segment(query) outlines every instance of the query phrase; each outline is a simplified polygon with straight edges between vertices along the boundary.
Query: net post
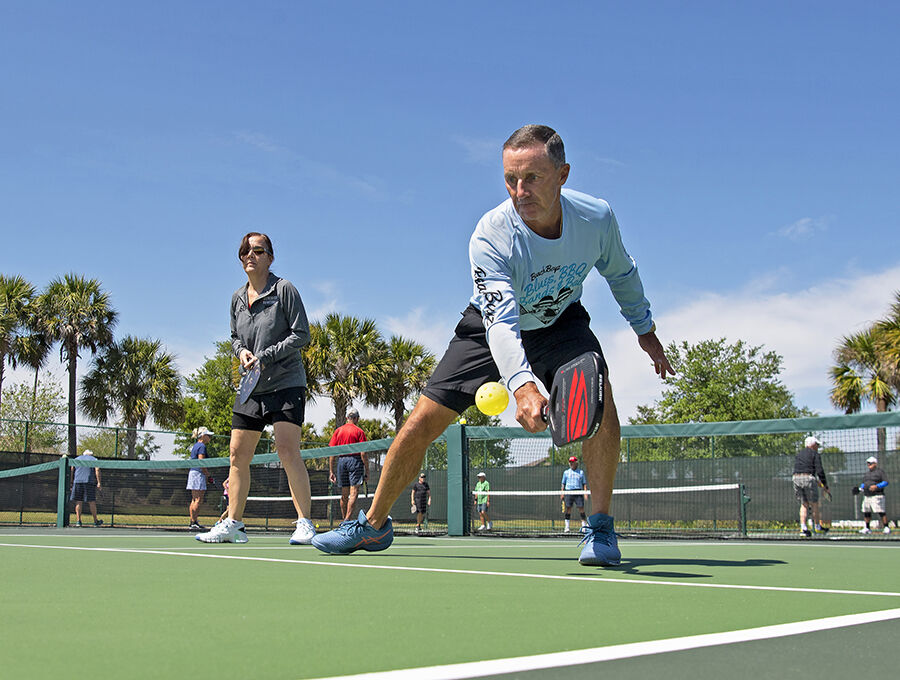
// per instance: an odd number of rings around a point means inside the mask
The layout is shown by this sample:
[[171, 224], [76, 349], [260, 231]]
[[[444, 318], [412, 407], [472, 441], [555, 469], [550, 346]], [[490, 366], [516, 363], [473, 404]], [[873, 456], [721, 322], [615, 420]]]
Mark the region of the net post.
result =
[[746, 507], [751, 499], [746, 493], [746, 488], [744, 484], [739, 484], [739, 491], [740, 513], [740, 529], [742, 536], [747, 537], [747, 526]]
[[466, 535], [467, 531], [465, 524], [465, 510], [468, 499], [465, 481], [465, 473], [468, 462], [467, 442], [465, 434], [465, 425], [454, 424], [448, 427], [445, 432], [447, 443], [447, 513], [448, 535], [453, 536], [459, 536]]
[[65, 526], [66, 498], [66, 483], [68, 463], [68, 457], [64, 455], [60, 456], [59, 465], [57, 497], [57, 518], [56, 525], [59, 529]]

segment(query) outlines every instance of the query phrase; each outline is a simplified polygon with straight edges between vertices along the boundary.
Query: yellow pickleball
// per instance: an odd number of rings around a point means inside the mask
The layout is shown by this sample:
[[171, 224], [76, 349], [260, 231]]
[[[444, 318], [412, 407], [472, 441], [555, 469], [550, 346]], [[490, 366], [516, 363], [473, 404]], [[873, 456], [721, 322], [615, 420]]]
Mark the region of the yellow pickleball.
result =
[[476, 407], [483, 413], [490, 416], [495, 416], [504, 412], [508, 405], [509, 401], [509, 396], [505, 387], [500, 382], [488, 382], [479, 387], [475, 396]]

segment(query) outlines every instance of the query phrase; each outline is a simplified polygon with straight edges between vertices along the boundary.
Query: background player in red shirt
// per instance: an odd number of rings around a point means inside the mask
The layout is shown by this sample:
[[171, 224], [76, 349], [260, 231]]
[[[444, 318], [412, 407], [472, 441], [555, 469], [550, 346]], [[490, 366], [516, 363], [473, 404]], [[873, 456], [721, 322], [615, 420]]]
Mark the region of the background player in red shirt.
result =
[[[350, 519], [354, 513], [360, 485], [368, 478], [368, 462], [366, 452], [361, 452], [329, 457], [329, 478], [332, 484], [338, 483], [341, 488], [341, 498], [340, 502], [341, 512], [344, 520]], [[329, 446], [336, 446], [367, 441], [364, 431], [358, 426], [359, 412], [354, 408], [349, 408], [346, 414], [347, 422], [343, 425], [337, 428], [330, 439]], [[337, 474], [335, 474], [335, 461], [337, 457]]]

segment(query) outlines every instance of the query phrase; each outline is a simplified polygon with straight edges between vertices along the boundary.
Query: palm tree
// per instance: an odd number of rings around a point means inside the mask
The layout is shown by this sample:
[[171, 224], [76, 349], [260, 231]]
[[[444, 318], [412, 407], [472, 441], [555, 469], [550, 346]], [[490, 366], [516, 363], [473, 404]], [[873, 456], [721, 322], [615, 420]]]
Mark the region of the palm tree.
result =
[[[835, 353], [836, 364], [830, 370], [833, 386], [830, 396], [832, 404], [848, 413], [860, 412], [863, 402], [874, 403], [877, 412], [887, 411], [897, 400], [895, 389], [898, 379], [897, 365], [888, 361], [881, 349], [883, 342], [880, 331], [875, 327], [843, 338]], [[885, 451], [885, 430], [879, 427], [877, 434], [878, 451]]]
[[40, 312], [46, 320], [48, 335], [54, 341], [60, 341], [60, 359], [65, 363], [68, 374], [68, 454], [73, 457], [77, 452], [76, 420], [77, 364], [81, 349], [89, 349], [93, 355], [101, 348], [112, 344], [112, 332], [117, 320], [117, 314], [111, 307], [108, 294], [102, 291], [100, 281], [69, 273], [63, 277], [54, 279], [37, 299]]
[[387, 370], [382, 385], [381, 403], [391, 409], [394, 420], [395, 431], [399, 433], [406, 411], [406, 399], [419, 394], [425, 386], [436, 365], [435, 357], [422, 345], [411, 340], [392, 335], [387, 347]]
[[149, 415], [162, 427], [175, 427], [183, 417], [181, 382], [172, 354], [163, 351], [160, 340], [141, 339], [128, 336], [104, 349], [95, 357], [91, 371], [82, 378], [82, 410], [103, 425], [118, 411], [126, 430], [127, 457], [134, 458], [138, 427], [143, 427]]
[[385, 371], [385, 345], [376, 327], [374, 320], [358, 318], [329, 313], [323, 323], [313, 323], [310, 328], [311, 340], [304, 353], [304, 363], [306, 371], [310, 398], [317, 394], [332, 398], [337, 427], [345, 424], [347, 408], [358, 398], [363, 398], [370, 404], [377, 404], [379, 387]]
[[10, 277], [0, 274], [0, 402], [2, 402], [2, 386], [5, 365], [8, 361], [15, 368], [16, 354], [16, 344], [17, 336], [27, 317], [27, 310], [35, 295], [35, 287], [19, 275]]
[[[875, 329], [878, 334], [879, 349], [889, 363], [893, 365], [896, 375], [900, 377], [900, 291], [896, 291], [895, 300], [887, 317], [876, 323]], [[900, 383], [894, 387], [900, 392]]]
[[46, 321], [41, 312], [37, 303], [28, 306], [23, 332], [15, 340], [12, 356], [12, 364], [14, 368], [21, 364], [34, 369], [34, 376], [31, 405], [29, 419], [33, 420], [36, 401], [40, 370], [45, 364], [49, 356], [53, 344], [48, 332]]

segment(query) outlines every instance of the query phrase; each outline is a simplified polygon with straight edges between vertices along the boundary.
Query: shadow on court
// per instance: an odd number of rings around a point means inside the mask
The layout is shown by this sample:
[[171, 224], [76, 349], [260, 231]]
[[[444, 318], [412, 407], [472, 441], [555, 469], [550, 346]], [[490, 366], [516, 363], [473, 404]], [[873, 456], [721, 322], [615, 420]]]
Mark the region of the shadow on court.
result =
[[[685, 558], [637, 558], [635, 559], [623, 559], [619, 566], [598, 568], [604, 573], [617, 573], [672, 578], [711, 578], [710, 574], [692, 572], [652, 570], [653, 567], [672, 567], [741, 568], [749, 567], [753, 568], [788, 564], [782, 560], [763, 559], [729, 560]], [[588, 574], [580, 573], [571, 575], [595, 576], [596, 572]]]

